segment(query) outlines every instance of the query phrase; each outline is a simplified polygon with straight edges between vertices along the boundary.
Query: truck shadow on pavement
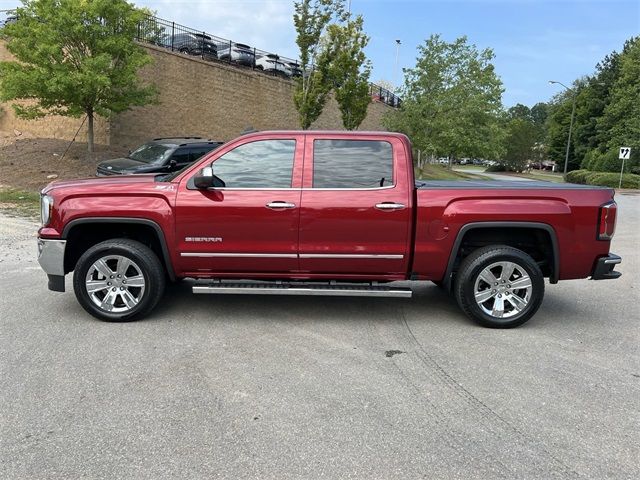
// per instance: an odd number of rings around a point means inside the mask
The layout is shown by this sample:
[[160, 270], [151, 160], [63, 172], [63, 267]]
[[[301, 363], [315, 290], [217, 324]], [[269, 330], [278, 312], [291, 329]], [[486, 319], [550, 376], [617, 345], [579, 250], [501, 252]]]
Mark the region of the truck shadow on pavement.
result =
[[413, 297], [408, 299], [386, 298], [311, 296], [303, 296], [208, 294], [199, 295], [191, 293], [192, 281], [186, 280], [174, 284], [168, 285], [163, 298], [149, 318], [171, 317], [178, 318], [188, 316], [192, 318], [218, 316], [240, 320], [261, 317], [272, 319], [315, 319], [324, 321], [367, 320], [374, 314], [378, 317], [383, 314], [389, 315], [402, 309], [413, 314], [422, 312], [426, 321], [440, 321], [447, 316], [447, 321], [456, 320], [464, 324], [468, 320], [459, 310], [453, 297], [434, 285], [425, 285], [413, 286]]
[[[368, 321], [372, 318], [394, 320], [404, 314], [419, 322], [431, 325], [453, 324], [464, 325], [480, 328], [460, 311], [453, 296], [432, 284], [412, 284], [413, 297], [408, 299], [386, 298], [301, 296], [208, 294], [196, 295], [190, 291], [194, 281], [186, 280], [168, 285], [163, 300], [147, 320], [178, 319], [204, 320], [213, 317], [241, 322], [260, 318], [275, 321], [304, 321], [341, 322]], [[525, 329], [558, 322], [561, 318], [564, 325], [581, 324], [589, 320], [582, 310], [578, 300], [554, 293], [552, 289], [548, 291], [540, 309], [533, 318], [518, 329]]]

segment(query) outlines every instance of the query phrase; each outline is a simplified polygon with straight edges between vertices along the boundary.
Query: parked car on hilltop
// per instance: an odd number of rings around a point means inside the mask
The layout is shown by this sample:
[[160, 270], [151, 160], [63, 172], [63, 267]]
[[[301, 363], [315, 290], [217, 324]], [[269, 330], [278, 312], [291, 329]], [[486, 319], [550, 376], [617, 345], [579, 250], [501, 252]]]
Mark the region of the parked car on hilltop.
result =
[[97, 168], [96, 176], [105, 176], [131, 174], [162, 173], [177, 171], [187, 166], [202, 156], [220, 146], [223, 143], [197, 137], [179, 137], [177, 138], [157, 138], [150, 142], [146, 143], [131, 153], [125, 158], [117, 158], [100, 163]]
[[209, 35], [198, 33], [179, 33], [172, 35], [166, 35], [161, 38], [160, 45], [166, 48], [170, 48], [179, 52], [194, 55], [212, 58], [218, 58], [217, 47]]
[[302, 75], [302, 70], [299, 64], [295, 62], [285, 62], [285, 67], [287, 71], [287, 75], [294, 78], [297, 77], [301, 77]]
[[276, 73], [288, 77], [290, 74], [290, 70], [286, 67], [285, 63], [279, 60], [279, 56], [275, 54], [266, 54], [256, 60], [256, 68], [260, 69], [266, 72]]
[[10, 11], [6, 12], [6, 18], [2, 24], [0, 24], [0, 28], [1, 27], [12, 24], [17, 22], [18, 19], [17, 14], [15, 11]]
[[237, 43], [232, 43], [228, 44], [219, 44], [217, 48], [218, 50], [218, 58], [222, 60], [229, 60], [232, 62], [247, 66], [254, 66], [255, 56], [253, 49], [248, 45]]

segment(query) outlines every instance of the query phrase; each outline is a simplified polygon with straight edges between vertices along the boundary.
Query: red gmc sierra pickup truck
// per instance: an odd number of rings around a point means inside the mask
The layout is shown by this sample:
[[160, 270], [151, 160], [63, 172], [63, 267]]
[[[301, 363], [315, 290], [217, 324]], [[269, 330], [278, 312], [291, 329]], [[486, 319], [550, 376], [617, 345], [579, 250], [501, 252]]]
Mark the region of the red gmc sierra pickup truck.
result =
[[409, 297], [412, 289], [395, 281], [431, 281], [452, 292], [465, 314], [488, 327], [514, 327], [527, 321], [542, 304], [546, 276], [552, 284], [564, 279], [614, 279], [621, 275], [613, 269], [622, 260], [609, 252], [616, 221], [615, 193], [609, 188], [540, 182], [464, 181], [415, 181], [410, 142], [403, 134], [376, 132], [275, 131], [246, 134], [218, 148], [180, 172], [157, 175], [127, 175], [51, 183], [42, 192], [42, 228], [38, 231], [39, 262], [48, 276], [50, 290], [65, 291], [65, 274], [74, 271], [73, 287], [79, 303], [93, 316], [108, 321], [128, 321], [147, 315], [161, 299], [166, 282], [192, 277], [194, 293], [318, 295]]

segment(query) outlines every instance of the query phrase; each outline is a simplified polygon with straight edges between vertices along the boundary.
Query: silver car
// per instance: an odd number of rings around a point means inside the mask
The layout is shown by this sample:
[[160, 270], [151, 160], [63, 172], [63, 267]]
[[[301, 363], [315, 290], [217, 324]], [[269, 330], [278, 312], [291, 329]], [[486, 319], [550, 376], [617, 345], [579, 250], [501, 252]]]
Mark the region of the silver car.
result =
[[285, 62], [285, 67], [287, 70], [287, 76], [292, 77], [301, 77], [302, 75], [302, 70], [300, 66], [297, 62]]
[[230, 43], [226, 44], [218, 44], [217, 48], [218, 58], [221, 60], [226, 60], [246, 66], [254, 66], [255, 56], [253, 49], [248, 45], [237, 43]]
[[256, 68], [260, 69], [266, 72], [277, 73], [283, 76], [290, 77], [290, 71], [287, 67], [284, 62], [280, 61], [278, 55], [272, 54], [267, 54], [256, 60]]

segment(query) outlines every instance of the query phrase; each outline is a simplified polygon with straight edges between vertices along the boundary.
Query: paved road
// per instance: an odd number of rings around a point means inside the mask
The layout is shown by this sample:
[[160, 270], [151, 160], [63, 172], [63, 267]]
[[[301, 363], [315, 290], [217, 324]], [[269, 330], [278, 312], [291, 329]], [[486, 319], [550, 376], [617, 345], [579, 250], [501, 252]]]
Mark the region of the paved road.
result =
[[514, 175], [508, 175], [497, 173], [492, 173], [486, 172], [485, 168], [471, 169], [472, 168], [464, 169], [458, 169], [454, 168], [454, 170], [464, 173], [470, 173], [481, 176], [487, 177], [493, 180], [503, 180], [520, 182], [535, 181], [531, 179]]
[[640, 196], [620, 196], [620, 225], [612, 249], [624, 257], [621, 280], [610, 282], [572, 281], [549, 287], [544, 304], [536, 317], [519, 329], [506, 331], [482, 329], [469, 322], [446, 295], [434, 286], [419, 286], [413, 300], [279, 297], [192, 296], [186, 284], [174, 288], [149, 320], [128, 324], [104, 324], [84, 314], [72, 295], [47, 292], [45, 277], [35, 264], [35, 224], [0, 216], [0, 479], [51, 478], [259, 478], [464, 479], [639, 478], [640, 367], [638, 323]]

